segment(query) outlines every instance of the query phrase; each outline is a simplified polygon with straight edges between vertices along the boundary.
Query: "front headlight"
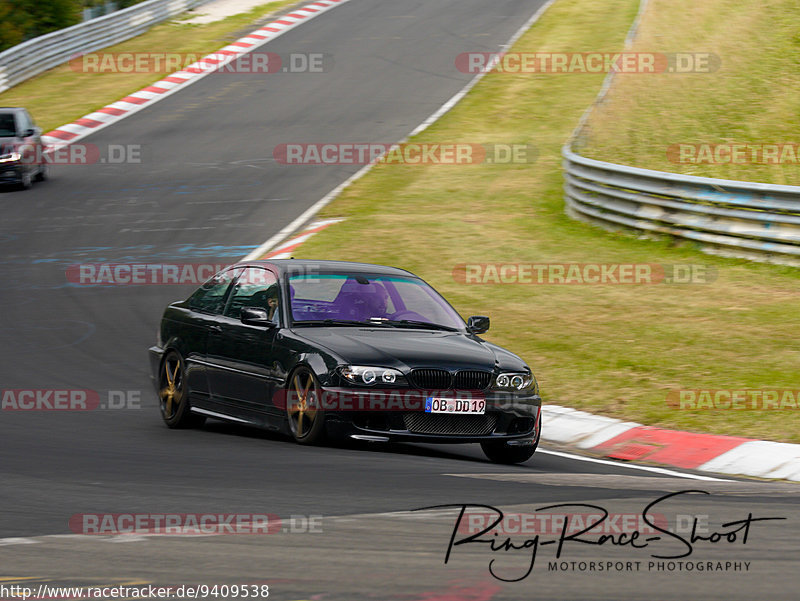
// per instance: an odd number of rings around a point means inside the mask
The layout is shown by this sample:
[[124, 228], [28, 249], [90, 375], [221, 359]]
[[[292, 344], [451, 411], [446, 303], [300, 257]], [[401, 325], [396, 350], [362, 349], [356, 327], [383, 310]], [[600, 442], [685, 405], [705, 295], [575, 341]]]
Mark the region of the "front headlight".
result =
[[376, 385], [399, 386], [406, 386], [407, 382], [404, 375], [398, 370], [390, 368], [371, 366], [345, 365], [340, 368], [340, 373], [345, 380], [354, 384], [371, 386]]
[[21, 154], [15, 151], [10, 153], [0, 155], [0, 163], [17, 162], [21, 160]]
[[505, 390], [525, 390], [535, 383], [535, 379], [530, 372], [502, 372], [495, 379], [495, 388]]

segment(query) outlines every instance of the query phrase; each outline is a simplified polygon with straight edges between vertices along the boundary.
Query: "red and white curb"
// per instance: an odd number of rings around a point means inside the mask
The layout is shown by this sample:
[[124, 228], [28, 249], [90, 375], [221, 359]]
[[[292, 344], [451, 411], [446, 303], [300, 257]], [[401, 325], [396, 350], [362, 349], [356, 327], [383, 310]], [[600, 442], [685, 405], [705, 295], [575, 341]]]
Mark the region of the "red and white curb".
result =
[[42, 136], [44, 144], [51, 147], [56, 147], [75, 142], [92, 133], [119, 121], [192, 84], [256, 48], [260, 47], [302, 23], [350, 0], [318, 0], [295, 10], [271, 22], [248, 35], [203, 58], [182, 70], [176, 72], [148, 86], [73, 122], [59, 127]]
[[343, 219], [336, 218], [334, 219], [323, 220], [312, 222], [309, 226], [296, 236], [294, 236], [263, 256], [262, 259], [281, 259], [290, 258], [292, 253], [300, 246], [310, 238], [317, 233], [336, 223], [343, 221]]
[[544, 405], [543, 410], [542, 438], [546, 441], [571, 446], [612, 459], [648, 462], [687, 469], [726, 474], [800, 481], [800, 445], [756, 440], [738, 437], [691, 433], [646, 426], [555, 405]]

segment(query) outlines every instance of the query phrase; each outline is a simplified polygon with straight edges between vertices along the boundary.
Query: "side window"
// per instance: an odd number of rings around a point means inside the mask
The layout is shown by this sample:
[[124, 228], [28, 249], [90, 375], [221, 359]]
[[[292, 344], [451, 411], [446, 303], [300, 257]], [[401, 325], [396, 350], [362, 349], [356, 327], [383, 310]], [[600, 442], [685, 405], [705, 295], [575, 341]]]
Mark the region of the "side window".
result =
[[27, 113], [23, 112], [19, 112], [17, 115], [17, 119], [18, 125], [17, 135], [21, 137], [24, 136], [25, 132], [32, 127], [28, 118]]
[[245, 269], [236, 282], [234, 286], [225, 310], [225, 316], [237, 319], [241, 318], [241, 310], [245, 307], [255, 307], [265, 309], [270, 319], [277, 323], [279, 322], [279, 285], [276, 277], [271, 271], [258, 267], [250, 267]]
[[0, 116], [0, 137], [10, 137], [16, 135], [16, 127], [15, 118], [13, 113], [2, 113]]
[[222, 312], [227, 291], [231, 283], [242, 270], [239, 268], [235, 269], [229, 269], [219, 273], [203, 284], [188, 300], [189, 307], [193, 310], [213, 314]]

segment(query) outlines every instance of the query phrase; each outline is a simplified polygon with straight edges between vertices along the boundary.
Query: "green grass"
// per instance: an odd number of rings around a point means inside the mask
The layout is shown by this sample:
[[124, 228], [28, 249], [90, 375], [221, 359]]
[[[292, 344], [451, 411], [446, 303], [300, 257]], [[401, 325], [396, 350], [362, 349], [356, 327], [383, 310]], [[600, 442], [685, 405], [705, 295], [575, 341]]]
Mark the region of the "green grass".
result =
[[698, 164], [674, 162], [668, 159], [666, 149], [672, 144], [760, 144], [797, 143], [800, 124], [800, 13], [795, 0], [651, 0], [632, 51], [645, 52], [709, 52], [717, 55], [721, 67], [713, 73], [624, 75], [617, 77], [608, 101], [592, 113], [588, 146], [581, 150], [586, 156], [635, 166], [702, 176], [795, 185], [800, 185], [800, 160], [783, 164]]
[[[571, 74], [489, 74], [458, 106], [413, 141], [423, 142], [514, 143], [535, 145], [540, 153], [534, 165], [403, 166], [380, 164], [325, 209], [321, 216], [347, 219], [315, 236], [294, 254], [299, 257], [358, 260], [405, 267], [421, 275], [449, 299], [463, 315], [489, 314], [494, 323], [486, 338], [519, 353], [535, 369], [545, 401], [665, 427], [800, 442], [797, 412], [681, 411], [668, 407], [666, 394], [675, 389], [798, 388], [800, 313], [798, 306], [800, 272], [794, 269], [705, 256], [693, 247], [637, 239], [629, 235], [608, 233], [564, 216], [560, 149], [600, 86], [603, 75]], [[489, 262], [705, 264], [717, 270], [718, 278], [711, 284], [667, 285], [467, 285], [456, 282], [452, 273], [456, 264]], [[637, 1], [559, 0], [517, 44], [514, 51], [618, 51], [637, 10]]]
[[[0, 95], [0, 106], [23, 106], [27, 108], [38, 125], [46, 132], [81, 117], [144, 87], [164, 77], [169, 72], [127, 73], [84, 73], [75, 71], [69, 64], [64, 64], [16, 86]], [[201, 25], [183, 23], [178, 19], [159, 24], [144, 34], [97, 52], [112, 53], [142, 53], [155, 51], [204, 55], [215, 51], [255, 29], [254, 23], [275, 11], [298, 2], [298, 0], [278, 0], [265, 3], [247, 12], [212, 23]]]

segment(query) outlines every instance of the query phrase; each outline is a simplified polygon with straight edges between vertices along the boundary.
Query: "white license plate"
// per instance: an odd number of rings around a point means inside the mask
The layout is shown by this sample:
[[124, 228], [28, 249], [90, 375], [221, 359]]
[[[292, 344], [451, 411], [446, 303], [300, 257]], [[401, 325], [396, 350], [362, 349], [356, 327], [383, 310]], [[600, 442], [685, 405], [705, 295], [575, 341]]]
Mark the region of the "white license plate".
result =
[[430, 413], [469, 414], [484, 414], [486, 404], [485, 400], [479, 399], [457, 399], [433, 397], [427, 397], [425, 404], [425, 412]]

